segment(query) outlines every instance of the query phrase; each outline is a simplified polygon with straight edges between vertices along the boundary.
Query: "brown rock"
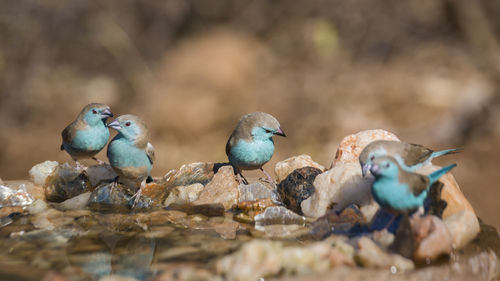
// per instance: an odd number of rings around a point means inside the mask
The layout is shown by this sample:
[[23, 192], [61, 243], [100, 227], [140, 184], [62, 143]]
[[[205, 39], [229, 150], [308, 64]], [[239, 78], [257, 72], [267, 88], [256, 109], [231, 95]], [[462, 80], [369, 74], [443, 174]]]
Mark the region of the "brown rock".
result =
[[397, 271], [403, 271], [410, 270], [414, 268], [414, 263], [410, 260], [396, 254], [389, 254], [385, 252], [380, 248], [370, 239], [366, 237], [361, 237], [358, 242], [359, 251], [356, 253], [355, 257], [359, 264], [366, 267], [391, 269], [394, 266]]
[[423, 261], [429, 259], [434, 260], [443, 254], [449, 254], [452, 250], [452, 238], [446, 226], [442, 220], [435, 216], [426, 216], [424, 217], [413, 217], [410, 221], [417, 245], [416, 249], [413, 255], [413, 259]]
[[325, 172], [325, 167], [313, 161], [309, 155], [300, 155], [298, 156], [294, 156], [290, 158], [284, 160], [277, 163], [275, 167], [275, 173], [277, 176], [277, 181], [278, 183], [282, 181], [291, 173], [295, 170], [300, 168], [307, 167], [313, 167]]
[[192, 203], [197, 204], [210, 204], [219, 203], [223, 205], [226, 210], [231, 208], [232, 206], [238, 202], [238, 183], [234, 174], [234, 169], [230, 166], [225, 166], [220, 168], [213, 178], [205, 187], [199, 195], [198, 199]]
[[454, 247], [460, 249], [467, 245], [471, 241], [477, 236], [480, 230], [479, 222], [476, 216], [473, 211], [468, 210], [464, 210], [449, 216], [444, 219], [444, 223], [445, 223], [451, 235], [453, 242]]
[[344, 137], [338, 147], [332, 167], [339, 163], [359, 163], [359, 155], [366, 145], [376, 140], [392, 140], [399, 141], [397, 136], [387, 131], [379, 129], [374, 130], [367, 130], [363, 131]]

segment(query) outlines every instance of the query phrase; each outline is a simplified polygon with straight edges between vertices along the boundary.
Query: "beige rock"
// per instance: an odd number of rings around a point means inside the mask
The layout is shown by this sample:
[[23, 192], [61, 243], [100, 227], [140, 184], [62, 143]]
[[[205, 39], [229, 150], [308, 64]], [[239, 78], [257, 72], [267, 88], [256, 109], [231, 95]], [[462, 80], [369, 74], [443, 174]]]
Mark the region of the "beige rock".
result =
[[396, 254], [389, 254], [385, 252], [380, 248], [370, 239], [366, 237], [361, 237], [358, 242], [359, 250], [355, 255], [355, 258], [362, 266], [374, 268], [382, 268], [394, 270], [391, 268], [394, 267], [398, 271], [405, 271], [410, 270], [414, 268], [414, 263], [410, 260]]
[[316, 218], [325, 214], [328, 208], [332, 207], [336, 210], [340, 210], [346, 207], [350, 204], [358, 204], [362, 210], [369, 210], [369, 213], [364, 214], [369, 221], [378, 208], [376, 203], [372, 198], [370, 188], [374, 177], [362, 177], [359, 163], [338, 163], [334, 168], [317, 176], [313, 184], [315, 188], [313, 195], [301, 203], [301, 209], [305, 216]]
[[37, 185], [45, 186], [44, 185], [47, 178], [47, 177], [56, 171], [59, 165], [60, 164], [56, 161], [45, 161], [45, 162], [37, 164], [30, 169], [29, 173], [31, 181]]
[[230, 166], [225, 166], [220, 168], [213, 178], [205, 187], [201, 192], [197, 200], [192, 203], [197, 204], [210, 204], [219, 203], [223, 205], [225, 209], [229, 209], [238, 202], [238, 183], [234, 174], [233, 168]]
[[313, 161], [309, 155], [300, 155], [298, 156], [294, 156], [290, 158], [284, 160], [277, 163], [275, 167], [275, 173], [277, 176], [277, 181], [278, 183], [282, 181], [291, 173], [295, 170], [300, 168], [307, 167], [312, 167], [317, 168], [325, 172], [325, 167]]
[[205, 188], [201, 183], [196, 183], [191, 185], [185, 186], [178, 186], [173, 188], [164, 202], [164, 206], [168, 206], [173, 203], [180, 204], [185, 204], [193, 202], [197, 200], [201, 191]]
[[[470, 211], [475, 214], [474, 210], [469, 202], [465, 197], [451, 172], [448, 172], [438, 180], [444, 184], [443, 188], [441, 192], [441, 199], [445, 200], [447, 204], [442, 216], [443, 220], [452, 215], [460, 212], [466, 210]], [[426, 165], [419, 169], [417, 172], [425, 174], [429, 174], [441, 168], [442, 167], [431, 165]]]
[[87, 205], [89, 201], [90, 195], [91, 197], [92, 192], [86, 192], [69, 199], [57, 204], [57, 209], [66, 211], [67, 210], [77, 210], [86, 208]]
[[346, 136], [341, 142], [338, 147], [332, 167], [339, 163], [359, 163], [359, 155], [366, 145], [376, 140], [392, 140], [399, 141], [399, 138], [395, 135], [387, 131], [379, 129], [374, 130], [367, 130], [359, 132], [358, 133]]
[[451, 235], [453, 242], [454, 247], [458, 249], [462, 248], [465, 246], [476, 237], [480, 230], [479, 222], [476, 216], [473, 211], [469, 210], [464, 210], [447, 217], [444, 221]]
[[400, 140], [393, 134], [383, 130], [368, 130], [351, 135], [345, 137], [340, 143], [331, 169], [317, 176], [314, 182], [315, 192], [312, 196], [301, 203], [302, 212], [307, 216], [316, 218], [324, 215], [328, 208], [331, 207], [336, 210], [340, 210], [351, 204], [355, 204], [359, 205], [360, 209], [368, 220], [372, 219], [378, 209], [378, 205], [372, 198], [370, 188], [374, 178], [370, 176], [362, 178], [361, 169], [358, 158], [363, 148], [373, 141], [382, 139], [389, 140]]

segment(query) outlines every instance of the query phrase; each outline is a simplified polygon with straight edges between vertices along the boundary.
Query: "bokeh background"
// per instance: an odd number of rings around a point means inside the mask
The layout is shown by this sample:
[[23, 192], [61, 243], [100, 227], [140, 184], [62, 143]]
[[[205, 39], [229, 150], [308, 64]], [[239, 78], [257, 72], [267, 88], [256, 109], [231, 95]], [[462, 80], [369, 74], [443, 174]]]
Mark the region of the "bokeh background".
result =
[[[271, 172], [276, 162], [291, 156], [306, 153], [327, 167], [331, 164], [338, 144], [344, 136], [366, 129], [381, 128], [391, 131], [405, 141], [423, 144], [434, 149], [460, 147], [464, 149], [460, 154], [439, 159], [438, 164], [456, 162], [460, 165], [453, 172], [481, 218], [500, 228], [500, 165], [500, 9], [500, 0], [438, 0], [331, 0], [290, 1], [270, 0], [174, 0], [156, 1], [108, 0], [104, 1], [20, 0], [0, 2], [0, 178], [5, 179], [27, 178], [30, 167], [44, 160], [70, 161], [69, 156], [59, 150], [61, 131], [88, 102], [103, 102], [109, 104], [115, 114], [133, 113], [144, 118], [150, 128], [151, 142], [155, 145], [157, 158], [152, 175], [160, 176], [184, 163], [199, 161], [225, 161], [225, 143], [240, 116], [253, 111], [265, 111], [277, 117], [289, 138], [277, 138], [277, 152], [266, 168]], [[97, 156], [105, 160], [105, 152]]]

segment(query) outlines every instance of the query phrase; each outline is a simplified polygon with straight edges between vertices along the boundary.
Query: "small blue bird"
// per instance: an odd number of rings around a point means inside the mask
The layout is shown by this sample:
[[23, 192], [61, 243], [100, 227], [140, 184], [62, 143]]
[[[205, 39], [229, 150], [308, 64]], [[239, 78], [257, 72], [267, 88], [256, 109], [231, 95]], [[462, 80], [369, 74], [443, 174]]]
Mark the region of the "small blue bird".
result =
[[430, 186], [436, 182], [439, 178], [456, 166], [455, 164], [444, 167], [432, 173], [428, 176], [407, 171], [401, 168], [397, 160], [390, 156], [381, 156], [373, 159], [370, 169], [375, 178], [371, 188], [372, 194], [377, 203], [382, 207], [393, 213], [402, 214], [417, 209], [423, 205]]
[[269, 114], [261, 112], [255, 112], [244, 116], [240, 119], [228, 140], [226, 146], [226, 153], [230, 162], [235, 168], [240, 183], [248, 183], [241, 173], [242, 170], [250, 170], [259, 169], [263, 171], [271, 183], [275, 183], [271, 176], [261, 167], [270, 160], [273, 155], [275, 147], [272, 137], [276, 135], [286, 137], [277, 120]]
[[431, 163], [432, 159], [441, 156], [448, 154], [456, 153], [459, 149], [448, 149], [436, 152], [421, 145], [402, 142], [398, 141], [382, 140], [378, 140], [370, 143], [364, 148], [359, 157], [359, 161], [361, 165], [363, 177], [365, 176], [370, 169], [371, 166], [374, 159], [381, 156], [391, 156], [397, 160], [399, 165], [405, 170], [413, 172], [422, 166]]
[[138, 201], [146, 179], [150, 176], [154, 159], [154, 147], [149, 143], [148, 130], [144, 122], [139, 117], [132, 115], [122, 115], [107, 125], [119, 132], [108, 145], [107, 154], [110, 164], [117, 174], [120, 181], [133, 190], [138, 190], [135, 195], [135, 201], [134, 206]]
[[67, 126], [62, 132], [62, 143], [60, 147], [61, 150], [65, 150], [77, 164], [77, 168], [82, 168], [83, 166], [78, 161], [79, 159], [92, 158], [100, 164], [103, 164], [104, 162], [94, 157], [100, 150], [102, 150], [108, 141], [110, 134], [108, 129], [106, 126], [106, 120], [113, 115], [108, 105], [100, 103], [92, 103], [85, 106], [74, 121]]

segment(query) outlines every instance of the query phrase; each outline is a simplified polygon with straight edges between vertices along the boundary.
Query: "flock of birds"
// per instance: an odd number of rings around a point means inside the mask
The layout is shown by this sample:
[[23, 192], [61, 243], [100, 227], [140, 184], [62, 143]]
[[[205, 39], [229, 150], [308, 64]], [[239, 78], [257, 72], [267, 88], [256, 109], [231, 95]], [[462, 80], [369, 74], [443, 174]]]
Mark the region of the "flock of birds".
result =
[[[118, 133], [110, 142], [107, 149], [107, 155], [110, 164], [118, 176], [114, 181], [115, 186], [119, 181], [135, 191], [135, 203], [139, 199], [141, 191], [150, 175], [154, 159], [154, 147], [149, 143], [147, 126], [141, 119], [134, 115], [121, 115], [107, 125], [108, 118], [114, 117], [108, 105], [93, 102], [84, 107], [75, 120], [63, 130], [61, 150], [65, 150], [76, 163], [77, 167], [86, 169], [77, 161], [84, 158], [91, 158], [102, 164], [103, 162], [93, 157], [106, 146], [110, 135], [109, 128], [115, 129]], [[365, 147], [359, 157], [363, 176], [370, 172], [375, 178], [371, 189], [373, 197], [381, 207], [395, 214], [406, 214], [422, 207], [430, 186], [455, 166], [454, 164], [442, 168], [428, 175], [424, 175], [414, 172], [420, 167], [430, 163], [433, 158], [457, 152], [457, 149], [449, 149], [435, 152], [423, 146], [396, 141], [378, 140]], [[241, 171], [259, 169], [267, 176], [268, 181], [275, 184], [273, 178], [261, 167], [271, 159], [275, 151], [273, 136], [286, 136], [277, 120], [271, 115], [260, 111], [242, 116], [226, 144], [226, 153], [240, 183], [248, 184]]]

